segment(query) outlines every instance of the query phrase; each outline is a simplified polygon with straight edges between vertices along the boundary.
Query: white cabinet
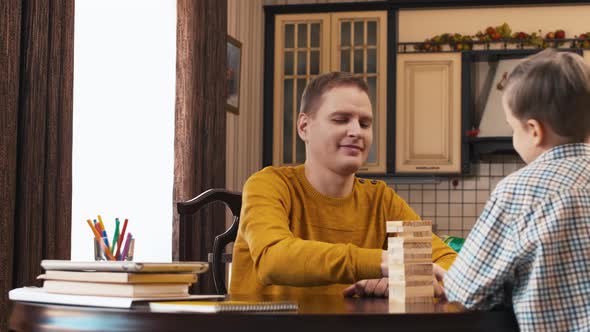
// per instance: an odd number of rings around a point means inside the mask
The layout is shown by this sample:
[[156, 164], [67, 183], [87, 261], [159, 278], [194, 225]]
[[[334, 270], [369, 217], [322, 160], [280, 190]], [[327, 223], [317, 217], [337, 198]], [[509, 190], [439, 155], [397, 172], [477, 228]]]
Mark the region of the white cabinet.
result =
[[420, 53], [416, 54], [399, 54], [397, 58], [396, 125], [396, 140], [395, 167], [396, 173], [460, 173], [461, 169], [461, 53]]

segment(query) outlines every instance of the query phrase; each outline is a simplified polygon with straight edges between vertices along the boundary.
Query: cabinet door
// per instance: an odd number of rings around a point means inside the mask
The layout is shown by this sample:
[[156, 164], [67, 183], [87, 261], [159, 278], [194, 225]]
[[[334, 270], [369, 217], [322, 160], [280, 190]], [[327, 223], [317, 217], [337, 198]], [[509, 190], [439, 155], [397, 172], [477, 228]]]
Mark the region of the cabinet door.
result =
[[353, 73], [354, 76], [362, 77], [367, 83], [369, 87], [369, 95], [373, 109], [373, 143], [366, 162], [358, 172], [381, 173], [386, 173], [386, 143], [387, 107], [386, 103], [387, 79], [387, 13], [383, 11], [373, 12], [352, 12], [332, 13], [331, 18], [332, 29], [331, 52], [331, 70]]
[[590, 51], [586, 50], [584, 51], [583, 52], [583, 56], [587, 63], [590, 63]]
[[297, 135], [296, 125], [302, 93], [308, 81], [320, 74], [332, 71], [350, 72], [366, 80], [369, 87], [369, 95], [373, 108], [373, 144], [366, 163], [358, 173], [386, 173], [386, 120], [387, 107], [386, 102], [387, 80], [387, 15], [385, 11], [380, 12], [341, 12], [337, 13], [277, 15], [275, 22], [275, 45], [273, 125], [273, 165], [277, 166], [302, 164], [305, 160], [305, 145]]
[[302, 164], [305, 160], [305, 146], [297, 133], [296, 126], [300, 103], [302, 93], [308, 81], [318, 75], [329, 71], [330, 51], [330, 14], [303, 14], [301, 15], [277, 15], [275, 23], [275, 59], [274, 82], [273, 141], [273, 166]]
[[395, 159], [396, 173], [460, 173], [461, 166], [461, 53], [438, 53], [436, 54], [399, 54], [397, 61], [396, 141], [396, 150]]

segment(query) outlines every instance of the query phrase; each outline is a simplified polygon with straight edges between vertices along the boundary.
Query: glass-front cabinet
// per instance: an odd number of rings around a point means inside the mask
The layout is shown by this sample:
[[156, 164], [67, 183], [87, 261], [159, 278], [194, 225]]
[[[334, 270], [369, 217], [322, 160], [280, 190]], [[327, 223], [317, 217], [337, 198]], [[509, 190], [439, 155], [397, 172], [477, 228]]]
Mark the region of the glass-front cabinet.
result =
[[374, 118], [373, 134], [374, 138], [367, 162], [359, 172], [372, 173], [386, 173], [386, 125], [387, 107], [386, 102], [387, 76], [387, 12], [381, 12], [348, 12], [313, 14], [277, 15], [275, 21], [275, 49], [273, 124], [273, 165], [277, 166], [302, 164], [305, 160], [305, 145], [297, 135], [296, 125], [301, 96], [308, 81], [320, 74], [332, 71], [340, 71], [349, 72], [364, 79], [368, 83]]

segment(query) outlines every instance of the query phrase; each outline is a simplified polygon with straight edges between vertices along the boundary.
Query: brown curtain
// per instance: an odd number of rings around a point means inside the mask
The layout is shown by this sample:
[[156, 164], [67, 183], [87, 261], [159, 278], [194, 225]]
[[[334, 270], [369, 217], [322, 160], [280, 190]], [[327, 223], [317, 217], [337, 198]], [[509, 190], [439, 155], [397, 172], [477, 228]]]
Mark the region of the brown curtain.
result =
[[[225, 164], [226, 116], [225, 112], [227, 9], [227, 0], [177, 0], [177, 62], [175, 138], [174, 191], [173, 202], [187, 200], [210, 188], [225, 188]], [[205, 261], [212, 248], [213, 237], [225, 230], [225, 211], [223, 205], [203, 209], [191, 223], [180, 225], [175, 205], [175, 212], [173, 228], [173, 259]], [[212, 278], [208, 275], [201, 278], [193, 292], [214, 293]]]
[[74, 0], [1, 0], [0, 5], [0, 132], [0, 309], [0, 330], [6, 331], [9, 305], [7, 292], [12, 288], [38, 284], [34, 279], [41, 271], [39, 262], [43, 259], [68, 259], [70, 255], [71, 191], [72, 109], [73, 78]]

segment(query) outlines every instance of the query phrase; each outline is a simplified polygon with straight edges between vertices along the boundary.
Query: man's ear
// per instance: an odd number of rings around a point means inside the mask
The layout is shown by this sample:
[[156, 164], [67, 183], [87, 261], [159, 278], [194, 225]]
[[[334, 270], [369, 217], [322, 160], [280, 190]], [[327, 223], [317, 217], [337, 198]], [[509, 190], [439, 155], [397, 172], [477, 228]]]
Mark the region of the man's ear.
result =
[[547, 129], [542, 123], [535, 119], [528, 119], [525, 124], [527, 132], [532, 140], [535, 146], [542, 146], [545, 142], [548, 137]]
[[297, 124], [297, 128], [298, 134], [301, 139], [303, 142], [307, 142], [307, 138], [308, 132], [307, 134], [309, 123], [310, 117], [306, 114], [300, 112], [298, 118]]

